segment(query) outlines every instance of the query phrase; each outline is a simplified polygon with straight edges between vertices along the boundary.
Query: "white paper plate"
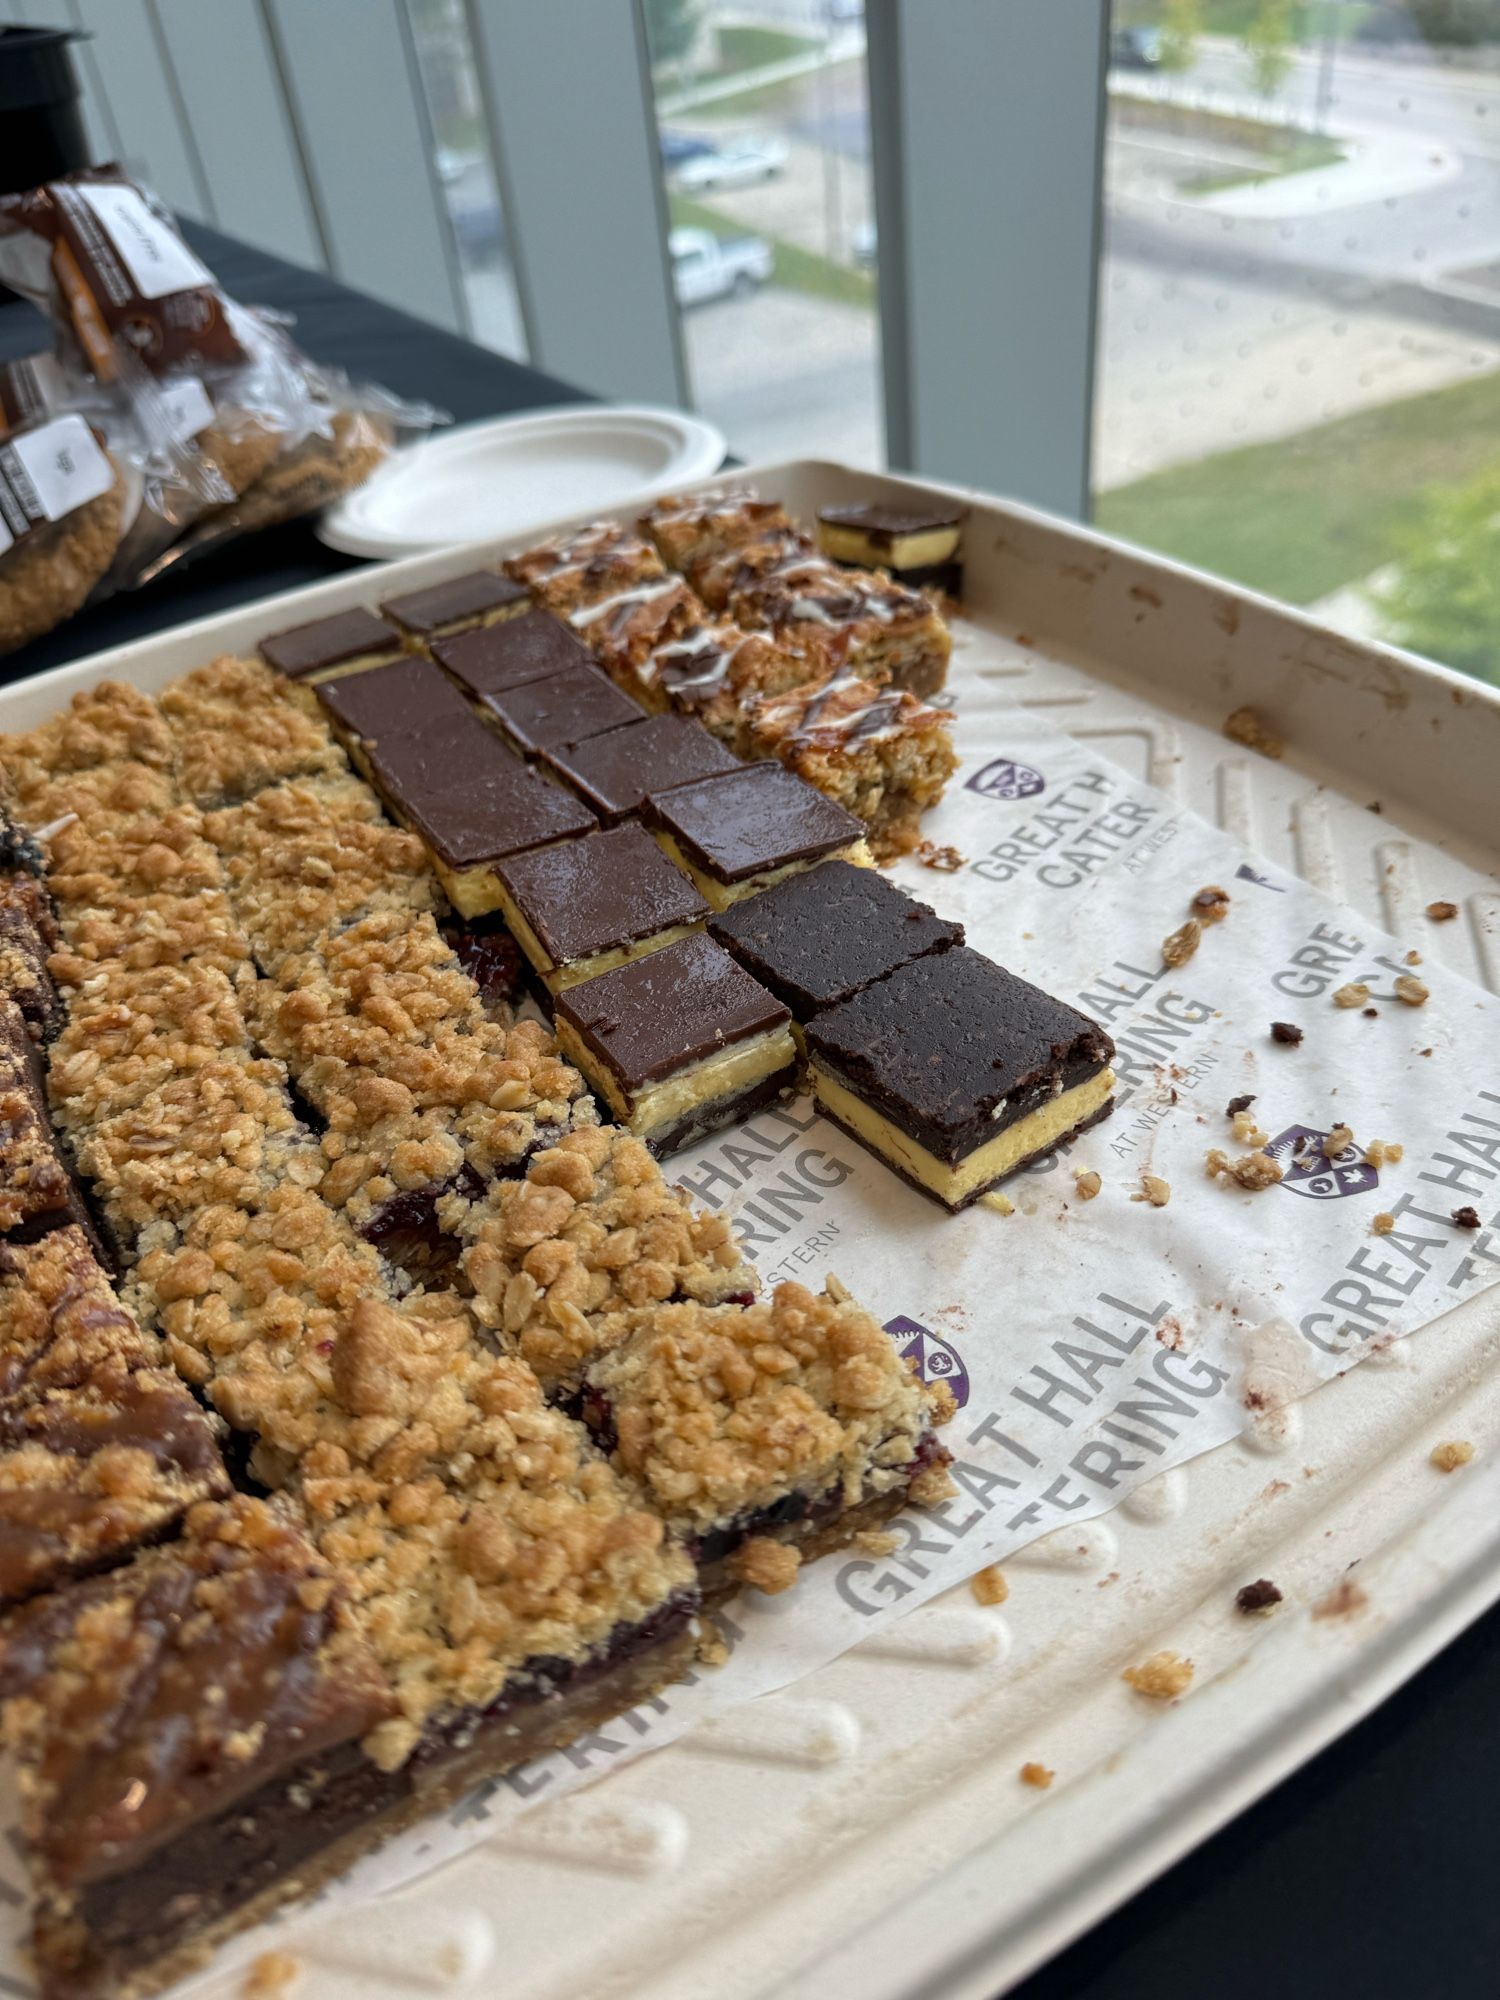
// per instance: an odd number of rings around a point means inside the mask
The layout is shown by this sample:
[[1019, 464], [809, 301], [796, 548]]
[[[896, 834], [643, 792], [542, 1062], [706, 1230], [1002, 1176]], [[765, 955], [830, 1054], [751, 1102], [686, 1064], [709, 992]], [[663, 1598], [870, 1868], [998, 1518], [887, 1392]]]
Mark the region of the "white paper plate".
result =
[[622, 510], [655, 490], [704, 478], [720, 468], [726, 445], [721, 431], [697, 417], [662, 407], [580, 405], [462, 426], [399, 452], [366, 483], [327, 511], [315, 529], [321, 540], [341, 552], [383, 560], [519, 532], [539, 519], [577, 509]]

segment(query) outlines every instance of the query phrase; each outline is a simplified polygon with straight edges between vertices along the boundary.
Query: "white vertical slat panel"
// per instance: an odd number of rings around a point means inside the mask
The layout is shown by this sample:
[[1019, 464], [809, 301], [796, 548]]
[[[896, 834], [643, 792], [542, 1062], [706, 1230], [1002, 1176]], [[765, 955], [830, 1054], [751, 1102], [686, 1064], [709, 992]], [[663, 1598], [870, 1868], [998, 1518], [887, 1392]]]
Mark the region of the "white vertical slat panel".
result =
[[401, 0], [269, 0], [268, 18], [332, 272], [350, 284], [446, 328], [462, 331], [467, 318], [451, 233], [433, 161], [425, 104]]
[[149, 0], [74, 0], [80, 26], [90, 30], [92, 55], [106, 88], [124, 159], [174, 208], [199, 220], [214, 222], [215, 215], [183, 113], [182, 101]]
[[892, 465], [1006, 492], [1076, 517], [1087, 513], [1109, 0], [966, 0], [866, 0], [889, 452]]
[[687, 403], [686, 378], [666, 247], [666, 215], [644, 33], [637, 0], [468, 0], [471, 35], [480, 71], [531, 358], [539, 366], [605, 395], [666, 404]]
[[326, 257], [272, 43], [257, 0], [153, 0], [218, 226], [246, 241], [298, 263], [321, 267]]

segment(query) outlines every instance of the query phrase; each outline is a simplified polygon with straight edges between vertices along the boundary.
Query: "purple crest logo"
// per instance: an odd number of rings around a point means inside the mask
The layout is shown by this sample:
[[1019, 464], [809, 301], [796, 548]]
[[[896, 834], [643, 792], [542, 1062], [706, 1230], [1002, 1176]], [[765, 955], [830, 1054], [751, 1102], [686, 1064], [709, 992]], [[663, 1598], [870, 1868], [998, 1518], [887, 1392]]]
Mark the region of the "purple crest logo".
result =
[[1046, 783], [1041, 773], [1031, 767], [1006, 758], [1000, 758], [992, 761], [966, 781], [965, 787], [982, 795], [1005, 801], [1013, 801], [1043, 793]]
[[914, 1319], [906, 1316], [898, 1316], [885, 1323], [884, 1329], [897, 1343], [902, 1357], [912, 1363], [923, 1383], [944, 1382], [952, 1392], [957, 1406], [962, 1409], [968, 1401], [970, 1387], [966, 1369], [958, 1353], [951, 1345]]
[[1283, 1167], [1283, 1179], [1279, 1185], [1295, 1193], [1316, 1199], [1338, 1198], [1364, 1193], [1378, 1185], [1378, 1170], [1368, 1163], [1362, 1148], [1351, 1143], [1333, 1159], [1324, 1150], [1328, 1134], [1318, 1129], [1298, 1125], [1288, 1128], [1271, 1140], [1264, 1150]]

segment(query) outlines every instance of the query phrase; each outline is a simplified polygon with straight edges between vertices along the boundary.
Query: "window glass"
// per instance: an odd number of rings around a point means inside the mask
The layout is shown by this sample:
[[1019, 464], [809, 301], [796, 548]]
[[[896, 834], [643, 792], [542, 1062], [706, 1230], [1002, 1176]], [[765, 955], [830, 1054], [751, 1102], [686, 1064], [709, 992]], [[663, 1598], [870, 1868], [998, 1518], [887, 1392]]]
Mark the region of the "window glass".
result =
[[1096, 517], [1104, 527], [1299, 604], [1349, 631], [1393, 640], [1485, 678], [1500, 679], [1500, 0], [1116, 0], [1111, 37], [1094, 473]]
[[473, 339], [512, 358], [525, 360], [527, 351], [507, 234], [463, 0], [407, 0], [434, 146], [434, 158], [457, 247]]
[[862, 0], [645, 0], [663, 170], [670, 212], [672, 263], [694, 400], [744, 459], [822, 452], [871, 465], [883, 461], [874, 269], [875, 253]]

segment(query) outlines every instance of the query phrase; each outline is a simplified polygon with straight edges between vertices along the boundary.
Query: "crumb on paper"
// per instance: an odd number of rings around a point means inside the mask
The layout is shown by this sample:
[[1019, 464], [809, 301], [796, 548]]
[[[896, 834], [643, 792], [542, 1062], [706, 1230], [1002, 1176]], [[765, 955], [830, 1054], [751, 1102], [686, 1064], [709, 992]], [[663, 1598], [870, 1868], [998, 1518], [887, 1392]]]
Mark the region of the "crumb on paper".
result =
[[1421, 953], [1414, 949], [1409, 949], [1404, 955], [1404, 963], [1410, 966], [1416, 966], [1422, 963]]
[[991, 1190], [977, 1198], [978, 1204], [987, 1207], [1004, 1216], [1012, 1215], [1015, 1211], [1014, 1204], [1000, 1190]]
[[244, 2000], [281, 2000], [299, 1979], [301, 1968], [300, 1962], [290, 1954], [280, 1951], [269, 1951], [258, 1955], [247, 1970], [243, 1987]]
[[1266, 1615], [1279, 1603], [1283, 1601], [1283, 1592], [1270, 1579], [1260, 1578], [1246, 1584], [1236, 1593], [1235, 1607], [1244, 1616]]
[[858, 1532], [854, 1538], [856, 1545], [867, 1554], [879, 1557], [888, 1556], [895, 1553], [901, 1545], [900, 1536], [887, 1529], [866, 1529]]
[[1035, 639], [1030, 633], [1017, 632], [1013, 642], [1022, 647], [1030, 648], [1035, 645]]
[[1440, 1442], [1429, 1455], [1430, 1463], [1437, 1469], [1445, 1473], [1450, 1473], [1471, 1462], [1476, 1455], [1474, 1445], [1466, 1440]]
[[1323, 1152], [1328, 1159], [1332, 1160], [1340, 1156], [1353, 1145], [1353, 1130], [1348, 1125], [1338, 1124], [1328, 1132], [1323, 1143]]
[[1408, 1006], [1417, 1007], [1425, 1004], [1429, 997], [1430, 990], [1424, 982], [1411, 974], [1400, 974], [1394, 981], [1394, 989], [1398, 999]]
[[1228, 913], [1231, 899], [1224, 889], [1216, 885], [1210, 885], [1198, 890], [1191, 900], [1190, 909], [1193, 916], [1201, 925], [1215, 924], [1224, 920]]
[[728, 1560], [728, 1567], [743, 1583], [767, 1595], [778, 1595], [796, 1583], [801, 1556], [795, 1547], [767, 1536], [750, 1536]]
[[1376, 1235], [1388, 1235], [1396, 1228], [1396, 1217], [1389, 1212], [1380, 1212], [1375, 1215], [1371, 1224], [1371, 1232]]
[[1439, 900], [1427, 904], [1425, 913], [1432, 922], [1444, 922], [1456, 919], [1460, 913], [1456, 902], [1445, 900]]
[[1284, 753], [1284, 743], [1266, 724], [1255, 709], [1244, 705], [1227, 716], [1222, 726], [1222, 732], [1226, 738], [1273, 760], [1280, 760]]
[[717, 1668], [726, 1664], [730, 1657], [730, 1648], [721, 1629], [710, 1616], [704, 1615], [699, 1622], [696, 1656], [698, 1663], [710, 1668]]
[[912, 1501], [919, 1506], [931, 1507], [956, 1496], [959, 1489], [944, 1464], [928, 1464], [921, 1469], [909, 1485], [908, 1492]]
[[1193, 1679], [1194, 1666], [1192, 1661], [1169, 1650], [1161, 1650], [1138, 1665], [1125, 1669], [1121, 1677], [1140, 1694], [1150, 1699], [1164, 1702], [1176, 1699], [1186, 1692]]
[[1229, 1100], [1225, 1113], [1226, 1117], [1232, 1118], [1245, 1111], [1255, 1102], [1255, 1093], [1243, 1093]]
[[1131, 1194], [1131, 1201], [1148, 1203], [1155, 1208], [1162, 1208], [1169, 1204], [1171, 1193], [1170, 1183], [1160, 1176], [1150, 1173], [1143, 1173], [1141, 1177], [1141, 1189]]
[[1368, 1607], [1370, 1600], [1368, 1594], [1361, 1585], [1350, 1576], [1345, 1576], [1326, 1596], [1313, 1606], [1311, 1616], [1314, 1620], [1325, 1621], [1356, 1616]]
[[1356, 981], [1344, 984], [1334, 990], [1331, 996], [1334, 1007], [1348, 1010], [1363, 1008], [1370, 999], [1370, 989], [1365, 982]]
[[1272, 1156], [1263, 1150], [1252, 1151], [1233, 1161], [1221, 1149], [1210, 1149], [1206, 1156], [1205, 1174], [1212, 1179], [1226, 1178], [1233, 1181], [1246, 1190], [1257, 1191], [1278, 1184], [1283, 1177], [1283, 1168]]
[[841, 1280], [831, 1271], [825, 1276], [824, 1287], [824, 1294], [836, 1304], [847, 1304], [852, 1302], [852, 1296]]
[[1282, 1021], [1273, 1021], [1270, 1027], [1271, 1040], [1281, 1045], [1294, 1046], [1301, 1044], [1304, 1038], [1304, 1031], [1294, 1024]]
[[1197, 920], [1190, 918], [1164, 939], [1161, 946], [1161, 954], [1164, 965], [1173, 969], [1185, 963], [1197, 952], [1201, 938], [1201, 928]]
[[999, 1568], [993, 1564], [983, 1567], [970, 1578], [971, 1593], [977, 1602], [986, 1606], [1000, 1605], [1007, 1601], [1009, 1594], [1008, 1584]]
[[1388, 1142], [1377, 1139], [1368, 1142], [1365, 1149], [1366, 1160], [1368, 1164], [1378, 1170], [1385, 1165], [1399, 1163], [1404, 1155], [1404, 1145], [1399, 1142]]
[[1372, 1005], [1361, 1008], [1361, 1014], [1363, 1018], [1373, 1019], [1378, 1018], [1379, 1009]]
[[1044, 1790], [1051, 1786], [1055, 1777], [1055, 1771], [1038, 1762], [1028, 1761], [1022, 1765], [1019, 1774], [1022, 1782], [1035, 1789]]
[[916, 857], [921, 865], [939, 872], [959, 872], [966, 864], [965, 857], [952, 844], [939, 844], [923, 838], [916, 847]]
[[1421, 1057], [1429, 1058], [1433, 1055], [1434, 1051], [1432, 1047], [1426, 1047], [1418, 1052]]
[[[931, 1422], [934, 1428], [940, 1428], [952, 1420], [957, 1413], [958, 1405], [952, 1390], [948, 1383], [939, 1379], [926, 1385], [931, 1413]], [[915, 1362], [910, 1364], [915, 1372]]]
[[1253, 1149], [1265, 1148], [1269, 1140], [1269, 1135], [1259, 1127], [1253, 1116], [1248, 1111], [1242, 1110], [1233, 1114], [1232, 1127], [1234, 1138], [1240, 1145]]
[[1465, 1205], [1452, 1210], [1451, 1221], [1455, 1227], [1466, 1230], [1479, 1230], [1482, 1226], [1482, 1220], [1474, 1206]]
[[1102, 1187], [1102, 1178], [1095, 1169], [1075, 1169], [1075, 1191], [1079, 1199], [1086, 1201], [1094, 1199], [1100, 1192]]

